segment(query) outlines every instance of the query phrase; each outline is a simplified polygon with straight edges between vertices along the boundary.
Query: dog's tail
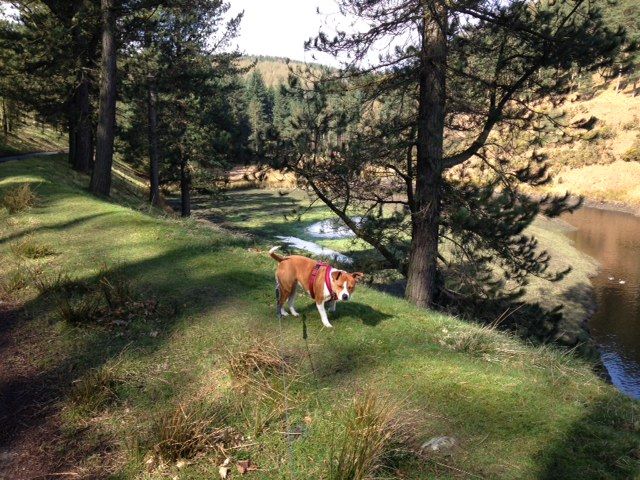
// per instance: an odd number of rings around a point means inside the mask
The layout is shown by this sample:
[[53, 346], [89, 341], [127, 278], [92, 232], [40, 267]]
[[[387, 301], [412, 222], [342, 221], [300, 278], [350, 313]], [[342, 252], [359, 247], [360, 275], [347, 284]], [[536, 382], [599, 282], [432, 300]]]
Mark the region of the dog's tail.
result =
[[276, 247], [272, 247], [269, 251], [269, 254], [272, 258], [278, 262], [285, 260], [285, 257], [283, 257], [280, 255], [274, 252], [280, 248], [278, 246], [274, 246]]

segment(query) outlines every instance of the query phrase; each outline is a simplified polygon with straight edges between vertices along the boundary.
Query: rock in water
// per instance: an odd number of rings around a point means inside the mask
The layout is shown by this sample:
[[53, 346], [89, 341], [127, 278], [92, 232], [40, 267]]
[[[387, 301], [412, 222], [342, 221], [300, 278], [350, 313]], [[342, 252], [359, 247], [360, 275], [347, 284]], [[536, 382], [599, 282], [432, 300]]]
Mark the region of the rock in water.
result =
[[429, 440], [421, 445], [421, 451], [425, 453], [433, 453], [442, 454], [446, 455], [451, 453], [456, 444], [456, 440], [454, 437], [446, 436], [439, 437], [435, 437]]

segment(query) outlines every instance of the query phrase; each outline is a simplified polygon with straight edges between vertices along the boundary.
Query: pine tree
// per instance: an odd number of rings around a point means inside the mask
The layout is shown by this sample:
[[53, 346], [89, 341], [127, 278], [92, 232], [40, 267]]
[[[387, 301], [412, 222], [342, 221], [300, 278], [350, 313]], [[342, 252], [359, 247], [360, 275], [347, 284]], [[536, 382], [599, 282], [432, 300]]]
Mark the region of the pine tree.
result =
[[[212, 167], [220, 167], [237, 154], [238, 137], [236, 111], [231, 101], [241, 87], [235, 78], [243, 71], [236, 66], [238, 54], [234, 52], [223, 53], [219, 51], [236, 35], [241, 16], [236, 17], [225, 23], [223, 19], [228, 9], [228, 4], [214, 0], [204, 0], [199, 2], [167, 1], [144, 16], [146, 24], [139, 29], [137, 38], [132, 38], [131, 49], [125, 52], [131, 58], [124, 64], [128, 79], [123, 92], [130, 107], [131, 118], [124, 128], [124, 137], [129, 158], [147, 154], [152, 181], [150, 196], [152, 202], [157, 202], [160, 182], [180, 181], [183, 217], [190, 214], [190, 200], [194, 174], [198, 177]], [[142, 139], [138, 133], [142, 128], [148, 132], [146, 139]], [[213, 39], [217, 40], [213, 48], [210, 43]]]
[[[66, 2], [44, 1], [22, 1], [14, 2], [19, 14], [19, 23], [4, 22], [1, 32], [3, 65], [13, 65], [7, 76], [13, 84], [8, 91], [9, 95], [28, 109], [37, 112], [40, 118], [54, 124], [66, 124], [69, 136], [69, 161], [74, 169], [85, 172], [91, 169], [93, 154], [92, 114], [91, 109], [92, 79], [91, 73], [95, 57], [97, 41], [97, 17], [93, 2], [86, 0], [77, 0]], [[11, 55], [17, 62], [4, 63]]]
[[[422, 307], [435, 304], [440, 293], [455, 294], [457, 290], [449, 288], [438, 262], [449, 263], [438, 251], [441, 241], [451, 242], [466, 262], [459, 271], [477, 286], [489, 280], [490, 260], [505, 268], [505, 274], [524, 284], [527, 274], [558, 276], [547, 271], [549, 256], [536, 250], [536, 240], [522, 232], [539, 211], [552, 216], [573, 206], [564, 199], [545, 198], [534, 202], [519, 190], [522, 183], [537, 185], [548, 180], [541, 156], [534, 152], [526, 163], [515, 160], [525, 153], [519, 144], [524, 132], [536, 133], [536, 123], [545, 116], [540, 103], [553, 101], [569, 82], [572, 65], [588, 71], [614, 59], [623, 36], [606, 28], [593, 4], [584, 0], [495, 2], [491, 1], [447, 2], [440, 0], [339, 0], [341, 12], [358, 17], [367, 28], [354, 32], [339, 32], [334, 38], [322, 33], [307, 46], [347, 59], [340, 73], [315, 84], [315, 90], [300, 89], [304, 107], [293, 122], [294, 134], [279, 141], [275, 163], [297, 173], [317, 196], [407, 278], [406, 297]], [[362, 102], [355, 113], [342, 107], [337, 99], [356, 88], [363, 93]], [[350, 218], [354, 213], [366, 217], [360, 225]], [[373, 53], [396, 38], [382, 55]]]

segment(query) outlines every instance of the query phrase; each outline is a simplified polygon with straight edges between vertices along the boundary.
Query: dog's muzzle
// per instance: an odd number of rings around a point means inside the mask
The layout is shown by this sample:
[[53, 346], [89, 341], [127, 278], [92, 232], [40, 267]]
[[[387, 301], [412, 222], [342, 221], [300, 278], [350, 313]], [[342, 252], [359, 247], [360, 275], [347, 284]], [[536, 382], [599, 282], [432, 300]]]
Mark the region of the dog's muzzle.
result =
[[343, 293], [341, 298], [342, 298], [343, 301], [347, 301], [349, 299], [349, 295], [345, 293]]

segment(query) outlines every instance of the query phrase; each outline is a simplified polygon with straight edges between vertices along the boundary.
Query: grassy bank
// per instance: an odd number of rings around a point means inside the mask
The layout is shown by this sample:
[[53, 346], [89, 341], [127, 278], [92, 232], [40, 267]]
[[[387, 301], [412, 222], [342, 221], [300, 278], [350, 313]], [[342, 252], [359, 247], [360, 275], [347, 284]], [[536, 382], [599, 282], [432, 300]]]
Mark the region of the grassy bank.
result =
[[[219, 464], [230, 457], [234, 479], [242, 466], [251, 469], [246, 478], [350, 478], [345, 465], [362, 464], [365, 457], [384, 468], [375, 474], [380, 478], [500, 478], [511, 479], [632, 478], [639, 473], [640, 408], [593, 374], [590, 365], [551, 347], [530, 347], [515, 339], [431, 311], [419, 310], [402, 300], [367, 288], [358, 288], [353, 302], [339, 306], [332, 331], [323, 330], [311, 301], [300, 297], [299, 309], [306, 319], [308, 342], [303, 339], [302, 320], [286, 316], [280, 325], [273, 313], [273, 262], [266, 254], [267, 245], [245, 233], [137, 211], [135, 197], [127, 196], [125, 205], [93, 198], [82, 187], [87, 179], [70, 177], [63, 160], [32, 160], [0, 164], [0, 195], [27, 182], [38, 195], [35, 206], [23, 212], [1, 214], [0, 249], [4, 301], [21, 304], [22, 317], [5, 334], [18, 339], [24, 358], [37, 366], [39, 374], [23, 382], [49, 382], [55, 391], [54, 404], [59, 426], [56, 438], [45, 438], [48, 449], [67, 459], [63, 469], [88, 478], [219, 478]], [[418, 453], [421, 442], [444, 435], [454, 437], [457, 445], [443, 453]], [[255, 206], [236, 204], [237, 215], [254, 215]], [[274, 212], [270, 227], [276, 231], [281, 220]], [[367, 445], [382, 446], [374, 457]]]
[[[225, 197], [214, 200], [207, 196], [197, 198], [193, 209], [195, 217], [244, 234], [249, 234], [262, 241], [271, 242], [277, 236], [294, 236], [346, 254], [355, 260], [355, 269], [373, 273], [384, 259], [367, 244], [355, 238], [335, 239], [318, 238], [308, 233], [307, 228], [315, 222], [334, 217], [331, 211], [321, 202], [310, 203], [309, 197], [302, 191], [282, 189], [275, 190], [250, 190], [230, 191]], [[593, 313], [594, 301], [592, 289], [589, 278], [596, 273], [598, 267], [595, 261], [575, 248], [565, 235], [568, 226], [562, 222], [540, 217], [529, 227], [527, 233], [538, 238], [540, 249], [548, 251], [551, 256], [550, 271], [562, 271], [571, 266], [571, 272], [558, 282], [550, 282], [541, 278], [531, 277], [521, 300], [530, 303], [539, 303], [546, 311], [563, 304], [563, 317], [558, 326], [557, 337], [561, 337], [573, 345], [576, 341], [585, 342], [589, 339], [582, 323]], [[374, 283], [383, 289], [402, 296], [404, 290], [402, 277], [394, 271], [376, 272]], [[282, 192], [290, 192], [287, 196]]]
[[25, 116], [20, 123], [16, 125], [12, 131], [5, 135], [0, 133], [0, 157], [15, 155], [23, 153], [46, 151], [59, 151], [66, 147], [66, 140], [65, 135], [52, 129], [50, 126], [37, 124], [33, 119]]

